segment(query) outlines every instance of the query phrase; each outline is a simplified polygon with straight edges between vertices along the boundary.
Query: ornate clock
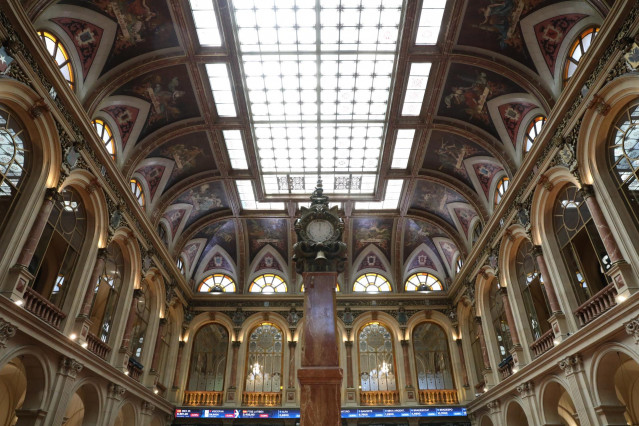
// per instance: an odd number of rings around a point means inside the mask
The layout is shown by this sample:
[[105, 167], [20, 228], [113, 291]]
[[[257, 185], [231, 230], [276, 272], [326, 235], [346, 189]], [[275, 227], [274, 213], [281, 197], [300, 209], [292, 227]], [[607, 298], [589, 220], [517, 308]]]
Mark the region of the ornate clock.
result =
[[296, 269], [298, 273], [307, 272], [321, 272], [335, 271], [339, 272], [343, 270], [345, 260], [346, 246], [341, 240], [344, 224], [338, 213], [336, 205], [329, 209], [327, 196], [323, 195], [322, 183], [320, 179], [315, 190], [311, 196], [311, 207], [301, 207], [301, 216], [295, 221], [295, 229], [298, 241], [294, 246], [294, 254], [293, 259], [296, 263]]

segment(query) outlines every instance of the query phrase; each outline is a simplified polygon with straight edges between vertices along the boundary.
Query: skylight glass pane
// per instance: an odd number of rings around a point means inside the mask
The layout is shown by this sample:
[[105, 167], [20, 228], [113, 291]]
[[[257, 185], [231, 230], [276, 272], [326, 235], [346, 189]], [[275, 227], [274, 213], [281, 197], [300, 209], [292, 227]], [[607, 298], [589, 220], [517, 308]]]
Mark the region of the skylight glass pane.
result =
[[413, 141], [415, 133], [415, 129], [402, 129], [397, 131], [397, 136], [393, 153], [391, 168], [396, 169], [404, 169], [407, 167], [410, 154], [413, 145]]
[[221, 39], [216, 15], [214, 7], [214, 0], [190, 0], [190, 3], [197, 34], [200, 45], [205, 46], [221, 46]]
[[241, 133], [239, 130], [224, 130], [223, 134], [232, 169], [242, 169], [240, 170], [248, 169], [248, 166]]
[[431, 63], [412, 63], [410, 67], [410, 71], [406, 89], [402, 111], [402, 116], [418, 116], [421, 110], [425, 92], [431, 67]]
[[360, 210], [392, 210], [397, 209], [403, 185], [403, 179], [393, 179], [388, 181], [384, 200], [375, 202], [355, 202], [355, 209]]
[[367, 1], [341, 0], [319, 1], [305, 0], [233, 0], [232, 4], [245, 83], [262, 179], [266, 194], [305, 194], [313, 190], [319, 176], [323, 177], [325, 192], [335, 194], [373, 194], [377, 180], [393, 73], [396, 58], [402, 0]]
[[420, 18], [416, 40], [416, 44], [421, 45], [431, 45], [436, 44], [440, 31], [443, 14], [446, 4], [446, 0], [423, 0], [422, 8]]
[[241, 203], [243, 209], [248, 210], [283, 210], [285, 206], [283, 202], [260, 202], [256, 201], [254, 189], [251, 180], [237, 180], [236, 184]]
[[212, 64], [206, 64], [206, 70], [209, 78], [214, 100], [217, 110], [219, 116], [224, 117], [233, 117], [237, 116], [233, 95], [232, 87], [228, 67], [226, 63], [216, 63]]

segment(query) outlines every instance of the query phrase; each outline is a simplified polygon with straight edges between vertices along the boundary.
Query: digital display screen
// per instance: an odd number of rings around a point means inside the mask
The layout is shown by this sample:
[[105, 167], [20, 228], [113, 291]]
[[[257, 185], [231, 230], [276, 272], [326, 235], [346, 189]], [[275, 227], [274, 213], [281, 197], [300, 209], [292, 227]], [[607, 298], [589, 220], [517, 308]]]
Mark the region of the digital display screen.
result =
[[[341, 409], [341, 418], [390, 418], [413, 417], [443, 417], [466, 416], [467, 412], [465, 408], [461, 407], [425, 407], [421, 408], [373, 408]], [[281, 419], [300, 418], [300, 409], [189, 409], [181, 408], [176, 410], [175, 415], [176, 418], [229, 418], [252, 419], [266, 418], [273, 419]]]

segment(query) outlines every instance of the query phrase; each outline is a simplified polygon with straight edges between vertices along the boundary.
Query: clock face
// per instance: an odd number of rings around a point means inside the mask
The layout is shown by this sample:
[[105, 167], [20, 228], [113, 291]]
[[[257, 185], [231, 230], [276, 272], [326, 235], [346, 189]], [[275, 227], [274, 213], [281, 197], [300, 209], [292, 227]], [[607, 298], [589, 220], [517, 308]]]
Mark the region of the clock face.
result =
[[321, 219], [315, 219], [308, 224], [306, 228], [306, 232], [311, 239], [316, 242], [322, 242], [328, 240], [332, 236], [333, 232], [333, 226], [329, 221]]

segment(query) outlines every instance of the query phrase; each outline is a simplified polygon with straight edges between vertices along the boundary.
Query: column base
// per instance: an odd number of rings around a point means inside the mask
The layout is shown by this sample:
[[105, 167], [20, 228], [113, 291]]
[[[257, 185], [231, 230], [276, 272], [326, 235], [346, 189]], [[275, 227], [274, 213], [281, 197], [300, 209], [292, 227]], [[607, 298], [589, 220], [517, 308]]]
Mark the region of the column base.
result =
[[25, 266], [17, 264], [10, 268], [6, 284], [0, 293], [14, 302], [18, 304], [22, 304], [24, 295], [29, 283], [35, 278], [28, 270]]
[[341, 387], [343, 375], [342, 369], [338, 367], [303, 367], [298, 370], [298, 378], [301, 386], [300, 415], [300, 426], [341, 426]]
[[116, 364], [116, 368], [125, 373], [128, 375], [129, 371], [128, 367], [129, 359], [131, 356], [133, 354], [126, 349], [120, 348], [119, 352], [117, 356], [115, 366]]
[[415, 388], [411, 386], [412, 387], [407, 387], [402, 391], [403, 395], [403, 398], [402, 398], [405, 405], [418, 405], [418, 394]]
[[92, 323], [88, 317], [81, 315], [79, 315], [76, 319], [74, 324], [73, 331], [77, 336], [77, 342], [81, 345], [87, 341], [88, 334]]
[[568, 324], [567, 324], [565, 316], [562, 312], [554, 312], [548, 320], [550, 324], [553, 331], [554, 336], [554, 340], [553, 342], [555, 345], [561, 342], [567, 338], [569, 334]]
[[47, 413], [45, 410], [35, 409], [31, 410], [27, 409], [25, 410], [16, 410], [15, 413], [19, 420], [20, 425], [33, 426], [37, 426], [44, 425], [45, 420]]
[[512, 355], [514, 367], [513, 368], [513, 374], [517, 372], [521, 368], [526, 365], [524, 358], [524, 353], [522, 345], [515, 345], [510, 349], [509, 353]]
[[225, 403], [228, 405], [232, 406], [236, 406], [237, 404], [236, 399], [237, 401], [237, 389], [234, 387], [232, 387], [227, 389], [225, 397]]
[[285, 390], [284, 401], [284, 406], [296, 406], [296, 389], [294, 388], [288, 388]]
[[626, 410], [625, 406], [601, 405], [593, 408], [599, 417], [600, 421], [604, 424], [610, 426], [619, 426], [628, 424], [625, 418], [624, 414]]
[[611, 268], [606, 273], [612, 280], [617, 291], [616, 303], [621, 303], [633, 294], [639, 291], [639, 285], [630, 265], [624, 261], [620, 261], [613, 264]]
[[357, 400], [357, 392], [355, 388], [346, 388], [345, 398], [345, 402], [344, 405], [347, 406], [356, 406], [358, 405]]

